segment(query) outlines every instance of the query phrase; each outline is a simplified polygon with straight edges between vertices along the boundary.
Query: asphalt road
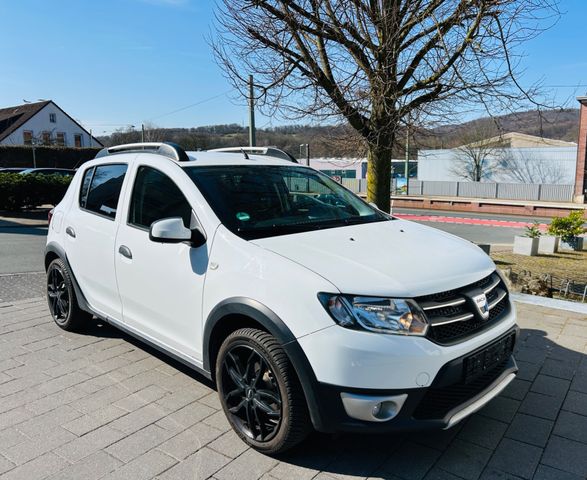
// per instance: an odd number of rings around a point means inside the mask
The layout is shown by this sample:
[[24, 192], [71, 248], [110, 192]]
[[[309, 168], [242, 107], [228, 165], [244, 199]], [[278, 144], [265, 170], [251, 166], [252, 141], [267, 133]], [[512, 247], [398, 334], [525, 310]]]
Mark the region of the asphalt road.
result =
[[452, 234], [466, 239], [475, 243], [479, 243], [495, 245], [513, 245], [514, 236], [519, 235], [524, 233], [524, 229], [500, 227], [490, 227], [474, 225], [467, 225], [432, 222], [417, 222], [431, 227], [439, 229]]
[[9, 227], [0, 227], [0, 274], [28, 272], [37, 272], [43, 270], [43, 253], [46, 240], [47, 228], [41, 227], [23, 227], [11, 226]]

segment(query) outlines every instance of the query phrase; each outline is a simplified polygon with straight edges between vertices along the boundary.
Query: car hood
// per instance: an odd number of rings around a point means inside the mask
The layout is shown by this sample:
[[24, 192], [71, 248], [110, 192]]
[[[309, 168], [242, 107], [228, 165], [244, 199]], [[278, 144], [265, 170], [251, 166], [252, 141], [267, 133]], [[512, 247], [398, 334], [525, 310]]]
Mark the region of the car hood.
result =
[[445, 291], [472, 283], [490, 274], [496, 268], [491, 259], [478, 247], [470, 242], [433, 228], [402, 220], [393, 220], [258, 239], [252, 241], [257, 245], [289, 259], [311, 270], [328, 280], [343, 293], [365, 295], [412, 297]]

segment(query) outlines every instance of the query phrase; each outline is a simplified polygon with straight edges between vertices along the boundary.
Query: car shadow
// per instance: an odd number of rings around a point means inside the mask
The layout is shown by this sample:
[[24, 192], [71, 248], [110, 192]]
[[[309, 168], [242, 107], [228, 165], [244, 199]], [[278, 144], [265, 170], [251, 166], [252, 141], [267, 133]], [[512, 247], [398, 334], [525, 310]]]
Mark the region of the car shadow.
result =
[[[8, 217], [2, 217], [2, 212], [0, 212], [0, 233], [27, 235], [42, 236], [46, 236], [48, 225], [37, 222], [31, 225], [26, 223], [20, 222], [18, 218]], [[35, 220], [39, 220], [36, 216], [32, 216], [24, 216], [21, 218], [29, 218]], [[43, 220], [47, 220], [47, 214], [45, 211]]]
[[81, 333], [82, 335], [93, 336], [98, 338], [121, 339], [146, 352], [163, 362], [208, 387], [215, 389], [214, 383], [192, 368], [129, 334], [101, 320], [94, 317], [90, 323]]
[[[479, 476], [487, 466], [493, 469], [490, 459], [506, 432], [529, 389], [530, 384], [543, 369], [547, 360], [562, 363], [574, 372], [567, 379], [569, 385], [579, 366], [587, 373], [587, 355], [559, 345], [548, 337], [544, 330], [521, 328], [514, 355], [517, 359], [520, 370], [517, 378], [497, 397], [482, 409], [449, 430], [431, 430], [415, 432], [387, 434], [333, 434], [313, 433], [302, 443], [293, 449], [274, 458], [292, 469], [288, 478], [312, 478], [320, 472], [337, 476], [377, 477], [382, 479], [423, 478], [428, 474], [433, 476], [425, 478], [454, 478], [446, 472], [467, 472], [476, 471]], [[216, 389], [211, 381], [178, 361], [113, 327], [95, 319], [84, 334], [98, 337], [123, 339], [210, 388]], [[562, 408], [562, 401], [552, 403], [550, 415], [554, 420]], [[553, 383], [553, 392], [560, 386], [560, 379], [546, 373], [543, 378]], [[541, 387], [548, 396], [549, 387], [547, 383]], [[491, 472], [507, 476], [498, 469]]]

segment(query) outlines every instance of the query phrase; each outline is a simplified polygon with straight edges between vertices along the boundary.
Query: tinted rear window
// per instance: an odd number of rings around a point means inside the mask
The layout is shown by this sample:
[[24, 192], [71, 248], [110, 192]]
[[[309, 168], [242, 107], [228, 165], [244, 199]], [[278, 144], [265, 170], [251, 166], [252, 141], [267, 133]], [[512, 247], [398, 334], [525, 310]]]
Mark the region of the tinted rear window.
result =
[[[111, 165], [104, 165], [95, 167], [95, 169], [85, 204], [86, 209], [113, 219], [116, 215], [117, 208], [121, 189], [127, 168], [127, 165], [121, 164], [113, 164]], [[86, 179], [84, 177], [84, 184]]]

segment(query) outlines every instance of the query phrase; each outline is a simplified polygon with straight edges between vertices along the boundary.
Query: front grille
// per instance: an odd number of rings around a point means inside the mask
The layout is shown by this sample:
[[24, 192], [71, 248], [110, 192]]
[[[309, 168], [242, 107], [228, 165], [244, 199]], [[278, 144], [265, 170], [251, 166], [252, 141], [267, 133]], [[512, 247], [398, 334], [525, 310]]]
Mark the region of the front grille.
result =
[[439, 419], [443, 418], [453, 409], [466, 402], [482, 392], [486, 389], [499, 377], [506, 367], [509, 357], [492, 368], [468, 383], [463, 381], [449, 386], [437, 388], [432, 387], [428, 389], [426, 393], [416, 409], [414, 410], [413, 417], [417, 419]]
[[[507, 289], [500, 277], [495, 272], [490, 275], [472, 284], [456, 289], [420, 297], [416, 299], [425, 312], [431, 326], [428, 331], [427, 337], [434, 342], [445, 345], [453, 344], [463, 340], [490, 327], [500, 320], [507, 312], [509, 304]], [[473, 301], [474, 297], [482, 293], [486, 296], [489, 307], [489, 317], [484, 319]]]

